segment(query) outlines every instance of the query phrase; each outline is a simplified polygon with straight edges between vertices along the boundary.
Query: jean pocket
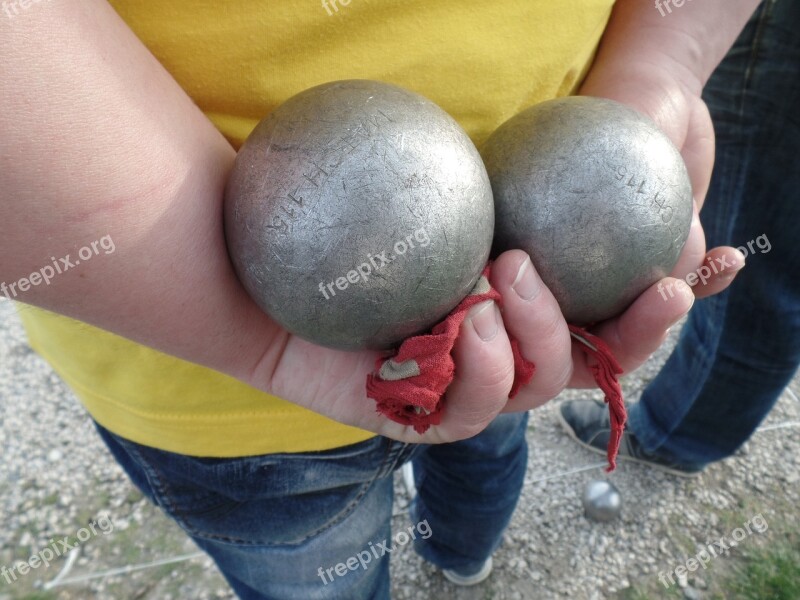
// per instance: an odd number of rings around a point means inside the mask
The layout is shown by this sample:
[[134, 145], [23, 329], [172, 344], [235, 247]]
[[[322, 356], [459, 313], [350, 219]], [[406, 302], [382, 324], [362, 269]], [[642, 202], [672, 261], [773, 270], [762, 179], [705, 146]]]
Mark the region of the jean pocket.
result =
[[342, 521], [353, 512], [382, 474], [392, 442], [381, 438], [373, 438], [355, 445], [319, 452], [269, 455], [228, 459], [206, 459], [174, 454], [127, 443], [129, 450], [146, 473], [158, 505], [192, 537], [237, 544], [266, 546], [299, 544]]

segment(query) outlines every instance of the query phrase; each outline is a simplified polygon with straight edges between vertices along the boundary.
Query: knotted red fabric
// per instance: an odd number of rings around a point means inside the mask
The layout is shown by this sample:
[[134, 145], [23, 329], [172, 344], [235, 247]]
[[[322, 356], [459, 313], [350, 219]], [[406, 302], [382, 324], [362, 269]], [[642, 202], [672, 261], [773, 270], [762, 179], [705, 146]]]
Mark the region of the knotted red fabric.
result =
[[[376, 370], [367, 377], [367, 395], [376, 401], [378, 412], [395, 422], [411, 426], [420, 434], [424, 433], [432, 426], [440, 424], [444, 408], [443, 397], [455, 374], [455, 365], [451, 353], [463, 322], [470, 308], [476, 304], [492, 299], [502, 308], [502, 297], [489, 283], [491, 263], [486, 267], [471, 293], [441, 322], [432, 328], [430, 333], [412, 337], [405, 340], [393, 355], [376, 360]], [[617, 377], [622, 371], [607, 345], [600, 339], [577, 327], [570, 326], [571, 335], [579, 340], [583, 351], [597, 359], [597, 364], [591, 367], [595, 380], [604, 392], [611, 411], [612, 435], [608, 446], [609, 472], [616, 467], [615, 461], [626, 417], [622, 394]], [[519, 390], [531, 380], [535, 371], [535, 365], [521, 354], [517, 340], [510, 338], [514, 360], [515, 376], [509, 398], [515, 397]]]
[[611, 431], [607, 449], [607, 456], [609, 464], [606, 472], [613, 472], [616, 467], [616, 458], [627, 418], [627, 414], [622, 391], [618, 377], [623, 371], [607, 344], [600, 338], [577, 326], [569, 325], [571, 336], [579, 343], [579, 347], [586, 354], [596, 359], [596, 364], [590, 366], [591, 371], [598, 386], [605, 394], [605, 402], [609, 407]]

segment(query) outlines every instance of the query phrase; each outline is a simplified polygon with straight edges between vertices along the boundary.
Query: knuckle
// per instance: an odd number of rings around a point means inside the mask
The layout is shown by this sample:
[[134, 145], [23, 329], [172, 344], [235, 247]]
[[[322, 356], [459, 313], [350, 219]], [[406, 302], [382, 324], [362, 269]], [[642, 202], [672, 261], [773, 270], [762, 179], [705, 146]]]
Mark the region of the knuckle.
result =
[[496, 359], [493, 364], [484, 364], [479, 375], [468, 379], [462, 379], [461, 383], [470, 386], [471, 390], [475, 393], [492, 396], [507, 396], [513, 383], [515, 373], [513, 361], [510, 357], [507, 359]]
[[568, 329], [561, 313], [560, 310], [549, 310], [541, 316], [536, 332], [538, 340], [546, 340], [549, 344], [551, 339], [554, 342], [567, 340], [569, 337]]

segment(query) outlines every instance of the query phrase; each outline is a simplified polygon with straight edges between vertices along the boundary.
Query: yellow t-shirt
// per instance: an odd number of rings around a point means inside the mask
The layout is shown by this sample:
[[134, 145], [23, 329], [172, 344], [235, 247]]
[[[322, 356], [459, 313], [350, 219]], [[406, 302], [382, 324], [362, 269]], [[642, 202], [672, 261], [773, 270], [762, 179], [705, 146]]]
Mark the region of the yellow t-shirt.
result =
[[[411, 89], [435, 101], [453, 116], [479, 145], [500, 123], [533, 103], [573, 92], [588, 67], [610, 13], [614, 0], [496, 0], [480, 2], [457, 0], [243, 0], [234, 3], [214, 0], [114, 0], [110, 3], [225, 136], [237, 148], [261, 118], [294, 93], [326, 81], [355, 78], [383, 80]], [[118, 434], [140, 443], [188, 455], [225, 457], [328, 449], [365, 440], [373, 434], [337, 423], [213, 371], [165, 355], [93, 327], [37, 309], [20, 311], [32, 346], [53, 365], [98, 422]]]

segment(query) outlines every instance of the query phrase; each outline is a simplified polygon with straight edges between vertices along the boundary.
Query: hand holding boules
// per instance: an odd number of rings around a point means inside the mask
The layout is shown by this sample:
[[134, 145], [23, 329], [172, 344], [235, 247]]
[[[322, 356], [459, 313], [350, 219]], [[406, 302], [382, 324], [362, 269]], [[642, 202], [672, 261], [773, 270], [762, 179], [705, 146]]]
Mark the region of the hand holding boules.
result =
[[[488, 258], [493, 228], [493, 210], [489, 181], [479, 155], [459, 126], [430, 101], [391, 85], [360, 81], [326, 84], [297, 95], [278, 108], [258, 126], [240, 151], [226, 191], [225, 215], [226, 235], [233, 266], [253, 300], [281, 326], [252, 375], [250, 384], [336, 420], [405, 441], [437, 443], [475, 435], [506, 405], [514, 376], [514, 360], [506, 325], [516, 323], [529, 347], [535, 338], [540, 346], [527, 359], [549, 361], [554, 369], [530, 385], [550, 397], [563, 388], [563, 374], [569, 372], [569, 336], [549, 326], [560, 313], [550, 293], [529, 294], [542, 286], [526, 257], [513, 253], [499, 259], [491, 281], [526, 301], [505, 308], [503, 318], [493, 301], [470, 308], [452, 352], [456, 376], [447, 391], [447, 410], [440, 424], [422, 436], [375, 413], [375, 403], [365, 396], [365, 383], [378, 355], [374, 350], [390, 347], [405, 337], [423, 332], [442, 319], [472, 288]], [[372, 272], [360, 278], [354, 274], [362, 263], [372, 265]], [[405, 244], [402, 258], [390, 261], [399, 243]], [[361, 351], [337, 352], [318, 344]], [[369, 260], [386, 252], [378, 265]], [[552, 363], [558, 356], [565, 364]]]
[[[584, 95], [615, 100], [633, 108], [653, 120], [680, 152], [687, 169], [692, 188], [694, 202], [692, 219], [687, 240], [675, 266], [669, 275], [650, 287], [623, 314], [593, 326], [590, 331], [607, 341], [625, 371], [634, 370], [654, 352], [666, 338], [670, 327], [689, 311], [695, 298], [702, 298], [721, 292], [731, 284], [736, 274], [744, 265], [744, 257], [733, 247], [719, 247], [706, 251], [705, 238], [699, 216], [710, 181], [714, 159], [714, 132], [708, 110], [700, 95], [701, 85], [691, 81], [684, 81], [681, 75], [665, 70], [657, 70], [649, 63], [640, 66], [598, 59], [584, 81], [579, 93]], [[724, 258], [730, 266], [725, 271], [711, 270], [711, 277], [691, 287], [686, 282], [687, 276]], [[593, 387], [595, 382], [584, 366], [585, 360], [576, 354], [575, 359], [577, 367], [569, 387]]]
[[703, 85], [686, 72], [654, 69], [649, 62], [644, 65], [626, 64], [624, 68], [614, 62], [600, 60], [589, 73], [580, 90], [583, 95], [612, 99], [631, 107], [653, 120], [678, 149], [686, 165], [693, 191], [694, 211], [689, 237], [677, 264], [670, 274], [674, 278], [684, 279], [705, 265], [720, 264], [717, 258], [726, 257], [729, 266], [723, 270], [712, 269], [711, 276], [700, 281], [691, 288], [695, 297], [702, 298], [721, 292], [730, 285], [737, 272], [744, 266], [744, 257], [736, 249], [727, 246], [714, 248], [707, 251], [703, 229], [699, 220], [699, 213], [703, 206], [711, 178], [714, 162], [715, 132], [708, 109], [701, 95]]
[[[279, 328], [247, 383], [338, 421], [404, 441], [424, 443], [436, 443], [462, 439], [480, 432], [501, 410], [529, 409], [556, 396], [571, 381], [587, 381], [589, 372], [584, 360], [573, 360], [569, 331], [558, 304], [524, 252], [514, 250], [500, 254], [492, 266], [491, 283], [503, 298], [503, 315], [491, 301], [471, 308], [451, 353], [456, 364], [455, 378], [447, 391], [447, 408], [440, 424], [423, 435], [374, 413], [374, 403], [367, 398], [364, 383], [378, 355], [375, 351], [340, 352], [313, 344]], [[646, 359], [646, 349], [657, 347], [669, 322], [665, 322], [665, 313], [650, 315], [640, 296], [618, 322], [623, 326], [621, 337], [611, 340], [618, 357], [629, 369]], [[389, 196], [393, 186], [370, 181], [385, 176], [386, 157], [405, 151], [403, 131], [388, 139], [369, 122], [376, 117], [363, 109], [354, 111], [356, 138], [337, 139], [384, 149], [378, 156], [362, 160], [373, 168], [364, 170], [360, 185], [371, 185]], [[287, 206], [278, 206], [280, 219], [243, 219], [244, 230], [258, 231], [263, 226], [289, 231], [294, 220], [305, 218], [299, 209], [309, 207], [307, 196], [298, 197], [285, 180], [277, 194], [267, 193], [264, 200], [277, 204], [275, 197], [295, 196]], [[261, 155], [263, 161], [284, 160], [294, 152], [296, 157], [286, 165], [306, 180], [311, 191], [322, 179], [334, 164], [315, 164], [311, 171], [296, 168], [298, 163], [311, 155], [307, 150], [298, 154], [290, 136]], [[507, 401], [514, 377], [514, 364], [509, 335], [517, 339], [525, 357], [537, 365], [537, 374], [514, 401]], [[420, 171], [404, 171], [400, 180], [411, 186], [407, 196], [413, 199], [414, 190], [430, 188], [431, 180], [414, 174], [425, 174], [425, 162], [420, 160]], [[314, 111], [289, 123], [302, 138], [303, 127], [321, 117]], [[348, 223], [329, 218], [332, 213], [323, 211], [324, 219], [318, 220], [320, 236], [326, 235], [326, 228]], [[289, 274], [328, 255], [324, 252], [306, 256], [307, 260], [289, 264]], [[237, 218], [233, 205], [226, 206], [226, 227]], [[479, 236], [466, 242], [481, 253]], [[336, 287], [343, 298], [358, 289]], [[329, 192], [327, 198], [347, 199], [349, 195]], [[392, 123], [393, 113], [385, 111], [383, 123]], [[270, 284], [263, 276], [254, 278], [256, 284]], [[313, 328], [302, 335], [310, 338], [318, 332]], [[366, 253], [380, 252], [386, 248], [369, 248]], [[293, 281], [277, 282], [277, 286], [290, 286]], [[326, 284], [343, 277], [332, 274]], [[465, 243], [447, 239], [462, 249]], [[313, 277], [315, 295], [320, 282]], [[412, 128], [406, 136], [421, 135]], [[469, 220], [476, 213], [462, 211]], [[335, 178], [339, 186], [348, 184], [340, 178]], [[426, 254], [427, 260], [436, 260], [436, 255]], [[432, 244], [434, 232], [426, 231]], [[322, 192], [311, 198], [327, 197]], [[262, 180], [262, 187], [274, 184]], [[405, 205], [413, 215], [413, 206]], [[627, 330], [626, 323], [636, 327]]]

